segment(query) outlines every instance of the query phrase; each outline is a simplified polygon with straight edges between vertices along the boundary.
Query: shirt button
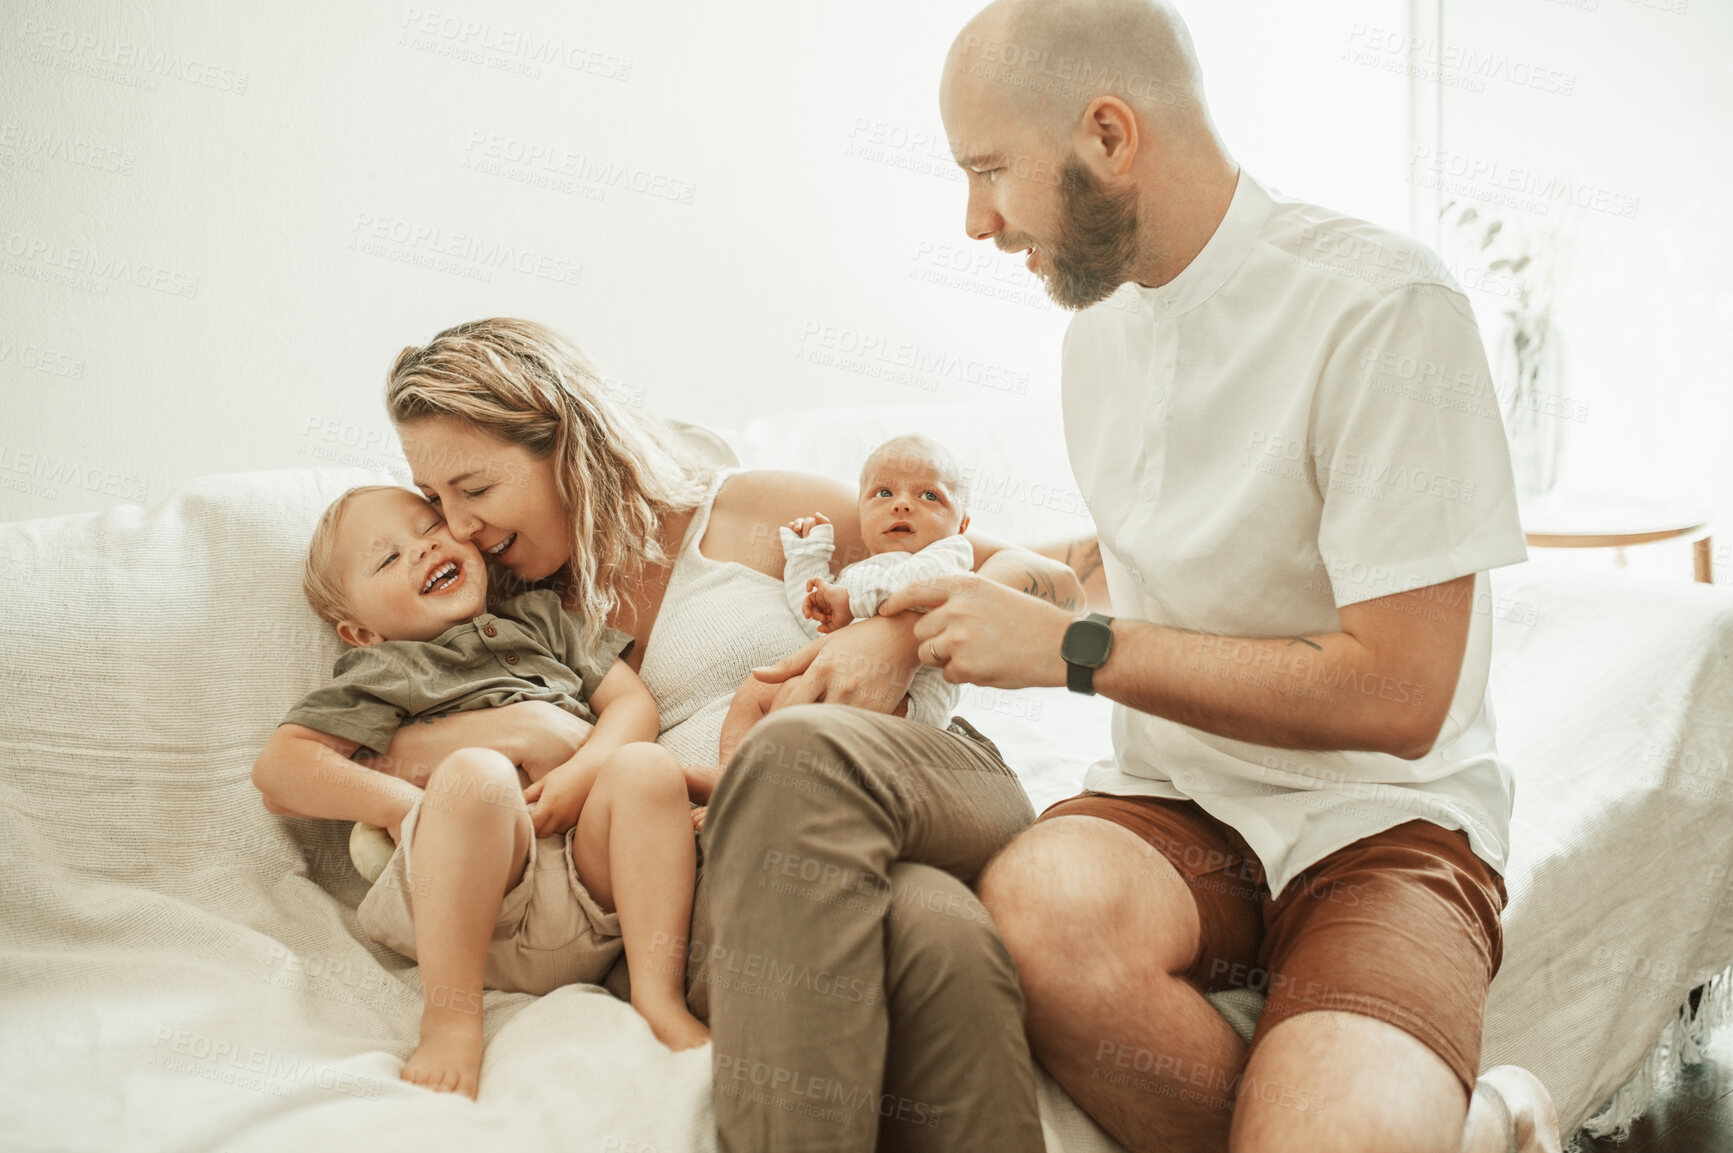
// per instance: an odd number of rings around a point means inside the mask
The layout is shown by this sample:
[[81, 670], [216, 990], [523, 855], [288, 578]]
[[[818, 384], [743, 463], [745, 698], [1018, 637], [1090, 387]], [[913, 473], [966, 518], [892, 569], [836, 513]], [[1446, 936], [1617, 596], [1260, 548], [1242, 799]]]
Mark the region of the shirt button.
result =
[[519, 656], [514, 652], [510, 652], [505, 655], [506, 664], [515, 665], [519, 660]]
[[497, 630], [495, 626], [489, 625], [483, 628], [483, 634], [489, 637], [493, 637], [497, 635]]

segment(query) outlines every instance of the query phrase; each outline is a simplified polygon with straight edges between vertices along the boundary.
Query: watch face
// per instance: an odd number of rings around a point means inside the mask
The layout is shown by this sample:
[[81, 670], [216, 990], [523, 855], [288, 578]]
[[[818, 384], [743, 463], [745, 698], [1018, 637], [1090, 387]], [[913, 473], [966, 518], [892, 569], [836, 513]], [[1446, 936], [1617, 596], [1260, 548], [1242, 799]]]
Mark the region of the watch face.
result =
[[1111, 627], [1100, 621], [1086, 619], [1072, 622], [1062, 640], [1061, 656], [1067, 663], [1094, 668], [1103, 664], [1108, 654], [1112, 639]]

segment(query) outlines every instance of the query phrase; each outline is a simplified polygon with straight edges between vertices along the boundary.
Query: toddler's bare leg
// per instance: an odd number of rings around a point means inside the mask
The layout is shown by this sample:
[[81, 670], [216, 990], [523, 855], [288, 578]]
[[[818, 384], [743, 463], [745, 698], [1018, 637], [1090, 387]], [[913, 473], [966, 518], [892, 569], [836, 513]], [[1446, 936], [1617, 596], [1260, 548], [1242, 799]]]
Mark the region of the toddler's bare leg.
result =
[[462, 749], [448, 756], [430, 775], [413, 834], [411, 902], [425, 999], [418, 1046], [403, 1068], [402, 1079], [440, 1091], [476, 1097], [482, 1053], [482, 992], [486, 953], [504, 894], [522, 879], [533, 829], [511, 760], [488, 749]]
[[688, 937], [695, 881], [696, 851], [688, 812], [685, 776], [672, 754], [652, 743], [622, 746], [604, 765], [579, 818], [573, 853], [581, 881], [602, 908], [618, 911], [630, 979], [632, 1005], [645, 1017], [655, 1035], [673, 1050], [696, 1047], [709, 1041], [709, 1029], [688, 1011], [684, 991], [684, 940]]

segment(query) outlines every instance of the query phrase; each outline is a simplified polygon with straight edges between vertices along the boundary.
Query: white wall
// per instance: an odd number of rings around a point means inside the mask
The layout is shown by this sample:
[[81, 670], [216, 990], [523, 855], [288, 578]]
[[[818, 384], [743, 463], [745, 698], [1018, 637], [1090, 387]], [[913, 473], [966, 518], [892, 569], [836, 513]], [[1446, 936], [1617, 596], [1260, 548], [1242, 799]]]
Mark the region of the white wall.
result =
[[[1051, 403], [1064, 320], [1018, 263], [962, 236], [962, 186], [944, 145], [935, 103], [942, 54], [977, 0], [894, 0], [863, 6], [816, 0], [737, 0], [669, 5], [533, 0], [374, 5], [318, 0], [286, 7], [149, 0], [126, 4], [7, 4], [0, 24], [0, 520], [59, 514], [154, 498], [187, 476], [338, 461], [386, 465], [395, 455], [377, 394], [395, 352], [462, 318], [517, 313], [555, 324], [587, 344], [628, 395], [662, 412], [729, 426], [781, 406], [813, 407], [841, 401]], [[1339, 44], [1355, 25], [1401, 22], [1399, 0], [1215, 0], [1190, 5], [1220, 121], [1247, 165], [1286, 189], [1404, 225], [1402, 81], [1338, 62]], [[887, 350], [826, 367], [802, 361], [829, 329]], [[897, 385], [862, 375], [882, 355], [955, 367]]]
[[[1452, 192], [1549, 241], [1562, 258], [1556, 319], [1565, 335], [1569, 361], [1567, 444], [1562, 488], [1585, 492], [1637, 494], [1693, 502], [1719, 516], [1718, 579], [1733, 580], [1733, 341], [1733, 156], [1733, 5], [1721, 0], [1446, 0], [1442, 60], [1447, 61], [1442, 157]], [[1661, 547], [1632, 551], [1631, 559], [1688, 572], [1688, 560]], [[1484, 294], [1475, 299], [1484, 331], [1497, 323], [1509, 300]]]
[[[534, 0], [484, 4], [359, 5], [320, 0], [283, 9], [165, 0], [156, 3], [10, 4], [0, 14], [0, 520], [78, 512], [158, 495], [198, 473], [325, 463], [390, 464], [396, 453], [377, 395], [392, 355], [454, 321], [495, 313], [534, 316], [579, 337], [632, 399], [669, 414], [730, 426], [775, 409], [873, 400], [1051, 406], [1064, 318], [1015, 261], [962, 236], [962, 185], [944, 147], [934, 92], [944, 49], [978, 0], [690, 2], [677, 6]], [[1446, 43], [1574, 76], [1568, 97], [1504, 82], [1447, 92], [1443, 146], [1641, 198], [1634, 220], [1588, 210], [1570, 224], [1582, 271], [1560, 309], [1574, 352], [1573, 390], [1590, 402], [1569, 466], [1611, 487], [1697, 492], [1733, 515], [1733, 303], [1720, 273], [1733, 253], [1727, 149], [1733, 10], [1710, 0], [1606, 0], [1446, 0]], [[1405, 0], [1190, 0], [1188, 10], [1219, 123], [1241, 161], [1282, 189], [1406, 229], [1413, 168], [1403, 59], [1357, 57], [1382, 32], [1407, 33]], [[893, 384], [866, 374], [912, 357], [949, 368]], [[821, 366], [802, 357], [829, 339], [881, 349]]]

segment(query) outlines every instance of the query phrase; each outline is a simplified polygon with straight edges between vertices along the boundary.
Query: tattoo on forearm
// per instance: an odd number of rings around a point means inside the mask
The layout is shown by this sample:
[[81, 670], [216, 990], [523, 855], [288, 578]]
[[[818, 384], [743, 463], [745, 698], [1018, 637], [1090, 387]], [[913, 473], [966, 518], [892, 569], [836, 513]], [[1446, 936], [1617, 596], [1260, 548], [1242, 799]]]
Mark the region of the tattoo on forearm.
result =
[[1294, 637], [1289, 640], [1289, 647], [1296, 643], [1304, 644], [1317, 651], [1323, 651], [1322, 646], [1305, 637]]
[[1065, 563], [1073, 569], [1081, 582], [1087, 584], [1088, 580], [1103, 566], [1098, 538], [1085, 541], [1074, 541], [1067, 545]]
[[1021, 590], [1027, 594], [1054, 604], [1069, 611], [1074, 611], [1080, 606], [1074, 597], [1059, 597], [1054, 580], [1046, 574], [1037, 572], [1027, 572], [1026, 581]]

